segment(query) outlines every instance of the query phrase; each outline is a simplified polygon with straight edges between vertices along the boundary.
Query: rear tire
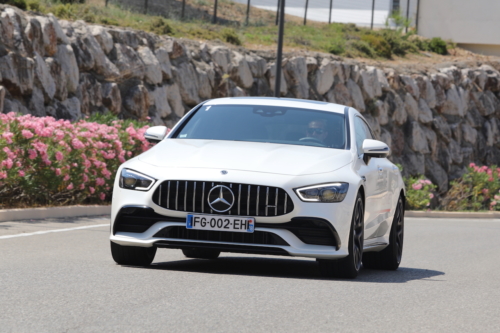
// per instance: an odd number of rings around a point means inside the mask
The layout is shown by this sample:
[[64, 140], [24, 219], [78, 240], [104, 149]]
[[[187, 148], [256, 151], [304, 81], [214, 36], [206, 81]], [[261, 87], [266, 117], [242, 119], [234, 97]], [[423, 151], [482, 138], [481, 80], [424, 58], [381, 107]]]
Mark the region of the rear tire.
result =
[[183, 254], [188, 258], [203, 259], [217, 259], [219, 256], [221, 252], [216, 250], [210, 249], [189, 248], [187, 249], [182, 249]]
[[112, 256], [114, 260], [117, 264], [123, 265], [138, 266], [149, 266], [153, 262], [157, 249], [156, 247], [142, 247], [124, 246], [117, 244], [111, 241], [111, 250]]
[[365, 268], [386, 270], [397, 270], [400, 264], [402, 257], [404, 234], [404, 212], [403, 197], [400, 195], [392, 224], [389, 239], [389, 245], [383, 250], [379, 252], [373, 252], [365, 253], [363, 257], [363, 265]]
[[364, 208], [362, 196], [358, 193], [355, 203], [351, 224], [349, 242], [348, 247], [349, 255], [344, 258], [336, 260], [321, 259], [317, 259], [321, 274], [326, 277], [343, 278], [352, 279], [356, 278], [361, 267], [363, 252], [364, 222]]

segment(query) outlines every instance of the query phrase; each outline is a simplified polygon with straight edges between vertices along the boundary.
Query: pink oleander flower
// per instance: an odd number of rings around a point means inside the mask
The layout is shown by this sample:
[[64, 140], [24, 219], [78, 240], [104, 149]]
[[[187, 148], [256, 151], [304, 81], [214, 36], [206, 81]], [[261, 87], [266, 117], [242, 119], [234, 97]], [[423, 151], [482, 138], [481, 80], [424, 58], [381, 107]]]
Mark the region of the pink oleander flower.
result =
[[105, 196], [106, 197], [104, 193], [101, 192], [99, 195], [100, 200], [105, 200]]
[[87, 175], [85, 174], [83, 174], [83, 182], [87, 182], [89, 179]]
[[4, 179], [7, 178], [7, 173], [3, 171], [0, 171], [0, 179]]
[[72, 163], [73, 168], [74, 167], [78, 167], [78, 164], [76, 163]]
[[429, 193], [429, 197], [430, 199], [434, 198], [434, 194], [433, 193]]
[[476, 166], [475, 163], [471, 163], [470, 162], [469, 167], [474, 168]]
[[24, 177], [25, 176], [25, 172], [21, 170], [20, 171], [19, 169], [18, 174], [20, 177]]
[[55, 170], [55, 174], [58, 176], [62, 175], [61, 174], [61, 169], [60, 168], [56, 168]]
[[500, 195], [495, 195], [494, 198], [496, 200], [500, 200]]
[[8, 144], [12, 144], [13, 143], [12, 138], [14, 135], [13, 133], [9, 132], [4, 132], [2, 135], [2, 137], [6, 140]]
[[489, 192], [489, 190], [487, 189], [483, 189], [482, 192], [483, 194], [487, 195]]
[[495, 180], [494, 179], [493, 177], [489, 177], [488, 180], [489, 181], [491, 182]]
[[67, 174], [68, 175], [65, 175], [63, 179], [64, 181], [68, 181], [70, 178], [71, 177]]
[[29, 130], [22, 130], [22, 132], [21, 133], [24, 138], [29, 139], [33, 137], [35, 135]]
[[101, 186], [105, 184], [105, 180], [102, 178], [96, 178], [96, 185]]
[[73, 183], [70, 183], [67, 187], [68, 190], [72, 190], [74, 188]]
[[61, 161], [63, 158], [63, 154], [59, 151], [57, 151], [55, 155], [57, 161]]
[[497, 203], [497, 201], [492, 201], [490, 204], [490, 206], [495, 206]]
[[80, 149], [85, 148], [85, 146], [79, 139], [75, 138], [71, 140], [71, 143], [74, 149]]
[[80, 191], [81, 190], [85, 189], [85, 184], [82, 183], [79, 187]]
[[18, 168], [22, 166], [22, 163], [20, 161], [16, 161], [15, 164], [17, 168], [18, 166]]
[[43, 161], [46, 165], [50, 165], [53, 163], [51, 161], [47, 159], [43, 159]]
[[422, 184], [420, 183], [414, 183], [412, 186], [413, 189], [416, 190], [420, 190], [422, 188]]
[[2, 162], [5, 162], [5, 167], [6, 165], [7, 169], [11, 169], [14, 163], [10, 158], [8, 158], [4, 161]]
[[89, 187], [89, 190], [92, 195], [95, 191], [95, 188], [91, 187]]
[[28, 149], [29, 159], [34, 159], [36, 158], [38, 154], [37, 154], [36, 150], [32, 149]]

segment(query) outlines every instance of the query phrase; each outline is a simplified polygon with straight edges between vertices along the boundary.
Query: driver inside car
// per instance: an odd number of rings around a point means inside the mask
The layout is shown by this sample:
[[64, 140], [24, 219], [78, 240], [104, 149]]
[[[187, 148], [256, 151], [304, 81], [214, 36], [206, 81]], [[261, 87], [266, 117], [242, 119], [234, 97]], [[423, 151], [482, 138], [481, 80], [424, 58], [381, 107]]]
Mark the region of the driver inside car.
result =
[[313, 138], [320, 142], [324, 144], [325, 140], [328, 135], [328, 133], [326, 129], [326, 121], [322, 120], [314, 120], [309, 123], [306, 133], [306, 137], [309, 138]]

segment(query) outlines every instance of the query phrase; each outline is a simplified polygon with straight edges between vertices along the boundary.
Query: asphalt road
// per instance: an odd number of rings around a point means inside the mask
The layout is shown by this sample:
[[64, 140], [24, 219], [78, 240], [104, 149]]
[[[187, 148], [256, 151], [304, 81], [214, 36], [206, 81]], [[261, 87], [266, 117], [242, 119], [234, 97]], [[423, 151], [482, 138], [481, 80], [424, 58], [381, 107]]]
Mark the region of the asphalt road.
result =
[[[137, 332], [142, 331], [189, 332], [500, 332], [500, 220], [454, 220], [406, 219], [405, 246], [402, 264], [399, 270], [391, 272], [363, 270], [357, 280], [329, 280], [321, 277], [314, 260], [229, 254], [222, 254], [220, 259], [213, 261], [186, 259], [179, 250], [159, 250], [151, 268], [124, 267], [115, 264], [110, 256], [107, 226], [91, 227], [108, 223], [107, 217], [88, 219], [12, 222], [0, 222], [0, 332]], [[45, 232], [80, 227], [85, 228], [54, 232]]]

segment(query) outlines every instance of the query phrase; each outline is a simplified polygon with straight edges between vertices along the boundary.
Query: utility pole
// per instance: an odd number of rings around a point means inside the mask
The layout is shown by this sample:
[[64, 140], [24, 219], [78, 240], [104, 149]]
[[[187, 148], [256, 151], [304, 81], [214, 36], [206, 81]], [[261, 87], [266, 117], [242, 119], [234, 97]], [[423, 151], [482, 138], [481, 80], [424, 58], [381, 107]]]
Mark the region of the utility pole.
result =
[[217, 21], [217, 10], [218, 0], [215, 0], [214, 9], [213, 19], [212, 23], [215, 24]]
[[419, 14], [420, 0], [417, 0], [417, 6], [416, 21], [416, 34], [418, 34], [418, 28]]
[[305, 8], [304, 21], [303, 25], [306, 25], [307, 16], [308, 4], [309, 0], [306, 0]]
[[371, 23], [371, 30], [373, 30], [374, 17], [375, 1], [376, 0], [372, 0], [372, 8]]
[[280, 6], [281, 0], [278, 0], [277, 5], [276, 20], [276, 25], [278, 25], [279, 21]]
[[280, 9], [279, 32], [278, 36], [277, 55], [276, 64], [275, 87], [275, 97], [280, 97], [281, 74], [282, 70], [282, 49], [283, 45], [284, 25], [284, 16], [285, 4], [285, 0], [280, 0]]
[[183, 0], [182, 4], [181, 19], [184, 19], [185, 11], [185, 1], [187, 0]]
[[247, 5], [246, 20], [246, 24], [248, 27], [249, 22], [249, 18], [250, 4], [250, 0], [248, 0]]
[[145, 3], [144, 14], [147, 14], [148, 10], [148, 0], [145, 0]]
[[408, 31], [409, 19], [409, 12], [410, 4], [410, 0], [407, 0], [407, 7], [406, 16], [405, 29], [405, 33], [409, 32]]
[[330, 4], [329, 19], [329, 24], [331, 24], [332, 9], [333, 1], [334, 0], [330, 0]]

